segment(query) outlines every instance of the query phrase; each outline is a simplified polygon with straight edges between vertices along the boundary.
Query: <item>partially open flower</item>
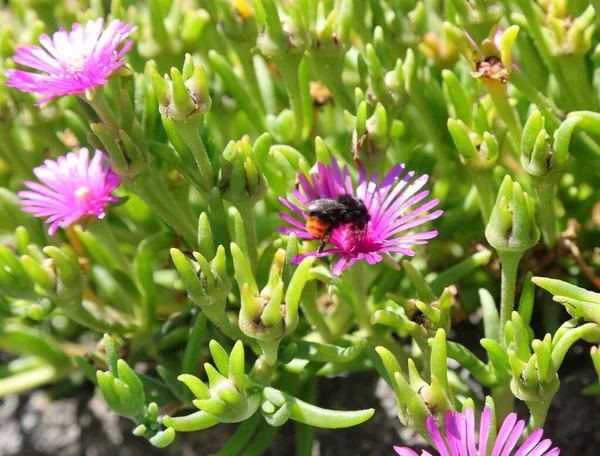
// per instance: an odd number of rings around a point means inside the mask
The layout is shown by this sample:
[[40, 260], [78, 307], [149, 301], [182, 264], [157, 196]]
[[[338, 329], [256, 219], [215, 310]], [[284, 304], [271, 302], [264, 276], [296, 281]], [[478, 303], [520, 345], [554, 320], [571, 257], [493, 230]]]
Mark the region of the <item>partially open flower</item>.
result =
[[312, 202], [322, 199], [339, 200], [340, 196], [346, 199], [363, 201], [368, 217], [362, 217], [369, 220], [361, 227], [357, 227], [357, 223], [342, 223], [336, 227], [332, 225], [330, 233], [321, 240], [329, 242], [333, 247], [297, 256], [292, 261], [297, 264], [308, 256], [321, 257], [331, 255], [341, 255], [332, 268], [333, 275], [339, 275], [359, 260], [366, 260], [370, 265], [382, 261], [384, 254], [399, 253], [409, 256], [416, 255], [411, 246], [425, 244], [437, 235], [437, 230], [406, 234], [407, 231], [439, 217], [444, 211], [427, 212], [438, 205], [439, 200], [435, 199], [419, 204], [429, 196], [429, 190], [420, 191], [428, 181], [429, 176], [425, 175], [415, 178], [415, 171], [404, 173], [406, 165], [398, 164], [379, 182], [378, 174], [368, 179], [363, 166], [359, 164], [359, 181], [355, 189], [347, 166], [342, 173], [336, 161], [332, 158], [332, 166], [326, 166], [322, 163], [318, 163], [318, 172], [308, 177], [303, 174], [298, 175], [300, 189], [295, 189], [293, 193], [299, 205], [282, 198], [281, 202], [301, 218], [300, 220], [282, 212], [280, 216], [294, 227], [290, 228], [280, 227], [280, 231], [287, 234], [294, 233], [298, 238], [315, 239], [306, 225], [309, 215], [304, 211]]
[[132, 47], [133, 41], [129, 41], [119, 50], [120, 45], [137, 29], [133, 26], [114, 19], [103, 32], [103, 18], [88, 22], [84, 26], [75, 23], [70, 33], [62, 28], [51, 37], [45, 34], [40, 35], [39, 41], [44, 48], [34, 45], [18, 48], [13, 60], [19, 64], [43, 72], [42, 74], [19, 70], [8, 70], [5, 74], [8, 79], [7, 86], [16, 88], [21, 91], [38, 93], [44, 96], [36, 105], [42, 104], [53, 98], [67, 95], [78, 94], [108, 83], [107, 78], [126, 63], [122, 56]]
[[56, 161], [46, 160], [44, 165], [35, 168], [34, 173], [43, 184], [27, 180], [25, 184], [30, 190], [19, 192], [20, 204], [24, 206], [23, 211], [32, 213], [35, 217], [47, 217], [45, 222], [50, 224], [49, 234], [54, 234], [60, 226], [65, 228], [86, 216], [91, 216], [102, 219], [105, 215], [105, 207], [110, 203], [119, 200], [110, 194], [121, 182], [120, 178], [111, 170], [110, 165], [106, 165], [105, 155], [97, 149], [93, 158], [89, 161], [89, 151], [85, 147], [76, 152], [72, 152], [63, 157], [59, 157]]
[[[560, 454], [560, 449], [556, 447], [549, 449], [553, 442], [549, 439], [542, 440], [543, 429], [537, 429], [519, 446], [518, 442], [524, 433], [525, 421], [521, 420], [517, 421], [516, 413], [509, 414], [503, 423], [496, 438], [492, 422], [492, 410], [486, 406], [481, 416], [478, 450], [476, 445], [474, 410], [469, 406], [464, 413], [447, 411], [443, 432], [439, 430], [433, 417], [428, 417], [427, 426], [430, 436], [438, 455], [449, 456], [486, 456], [493, 455], [538, 456], [556, 456]], [[419, 456], [415, 451], [406, 447], [393, 447], [399, 456]], [[435, 456], [424, 450], [421, 456]], [[494, 442], [493, 446], [487, 442]]]

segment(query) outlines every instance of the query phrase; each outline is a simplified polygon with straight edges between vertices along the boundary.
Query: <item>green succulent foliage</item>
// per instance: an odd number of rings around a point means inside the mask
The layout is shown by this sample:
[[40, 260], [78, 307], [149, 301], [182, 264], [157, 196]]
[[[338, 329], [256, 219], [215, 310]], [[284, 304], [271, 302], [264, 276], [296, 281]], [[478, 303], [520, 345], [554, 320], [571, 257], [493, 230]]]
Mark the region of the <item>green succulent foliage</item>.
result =
[[[315, 438], [313, 427], [332, 429], [359, 426], [373, 416], [374, 408], [350, 411], [323, 409], [315, 392], [322, 377], [376, 371], [396, 393], [400, 421], [430, 439], [425, 420], [432, 415], [441, 427], [446, 412], [491, 404], [499, 420], [513, 411], [515, 399], [525, 402], [530, 412], [528, 431], [541, 427], [560, 386], [559, 373], [571, 346], [579, 340], [592, 344], [591, 363], [600, 376], [600, 298], [596, 286], [600, 160], [600, 50], [597, 33], [598, 2], [354, 0], [242, 0], [69, 2], [47, 1], [8, 2], [0, 12], [0, 72], [22, 68], [13, 57], [18, 46], [38, 44], [40, 35], [98, 18], [122, 20], [137, 27], [125, 64], [102, 85], [37, 106], [38, 96], [0, 84], [0, 349], [10, 355], [0, 369], [0, 398], [42, 387], [51, 391], [90, 381], [113, 412], [134, 422], [133, 433], [162, 448], [172, 444], [177, 433], [199, 431], [227, 422], [239, 428], [219, 454], [263, 454], [285, 422], [295, 421], [297, 455], [310, 454]], [[394, 228], [413, 225], [413, 206], [427, 196], [440, 199], [445, 216], [418, 229], [439, 234], [424, 248], [417, 236], [414, 260], [382, 251], [380, 264], [359, 261], [338, 278], [331, 273], [338, 256], [295, 258], [318, 249], [319, 242], [281, 229], [289, 211], [280, 203], [283, 198], [301, 207], [309, 173], [315, 187], [330, 185], [320, 174], [334, 160], [341, 164], [346, 194], [362, 168], [368, 176], [384, 176], [394, 165], [405, 164], [404, 175], [380, 185], [406, 189], [391, 205], [404, 212]], [[50, 236], [44, 223], [21, 209], [19, 193], [36, 177], [33, 168], [81, 147], [103, 150], [123, 184], [113, 192], [120, 202], [108, 205], [104, 219], [85, 217]], [[566, 321], [542, 301], [551, 299], [535, 286], [549, 292], [572, 318]], [[417, 176], [429, 174], [431, 186], [419, 187], [410, 170]], [[478, 334], [478, 344], [463, 337], [464, 324]], [[599, 382], [583, 390], [587, 394], [600, 394]], [[495, 398], [483, 398], [481, 386]]]

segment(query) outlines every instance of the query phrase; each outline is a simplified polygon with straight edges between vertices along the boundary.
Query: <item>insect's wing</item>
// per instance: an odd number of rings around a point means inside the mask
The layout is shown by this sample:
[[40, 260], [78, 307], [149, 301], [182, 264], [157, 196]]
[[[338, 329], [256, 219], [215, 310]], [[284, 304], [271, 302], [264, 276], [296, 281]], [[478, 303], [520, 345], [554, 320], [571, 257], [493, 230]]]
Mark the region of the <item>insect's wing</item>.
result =
[[313, 201], [308, 205], [307, 209], [310, 215], [317, 215], [323, 213], [334, 213], [338, 211], [344, 207], [335, 199], [324, 198]]

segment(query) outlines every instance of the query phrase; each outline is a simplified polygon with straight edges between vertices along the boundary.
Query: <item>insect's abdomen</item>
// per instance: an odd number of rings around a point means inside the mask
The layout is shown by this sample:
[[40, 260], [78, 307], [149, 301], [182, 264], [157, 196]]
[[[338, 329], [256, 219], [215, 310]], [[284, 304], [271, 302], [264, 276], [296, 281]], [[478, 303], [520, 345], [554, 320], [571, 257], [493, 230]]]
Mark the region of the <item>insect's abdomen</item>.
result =
[[306, 229], [310, 235], [317, 239], [322, 239], [327, 233], [331, 225], [327, 223], [316, 217], [308, 217], [306, 224]]

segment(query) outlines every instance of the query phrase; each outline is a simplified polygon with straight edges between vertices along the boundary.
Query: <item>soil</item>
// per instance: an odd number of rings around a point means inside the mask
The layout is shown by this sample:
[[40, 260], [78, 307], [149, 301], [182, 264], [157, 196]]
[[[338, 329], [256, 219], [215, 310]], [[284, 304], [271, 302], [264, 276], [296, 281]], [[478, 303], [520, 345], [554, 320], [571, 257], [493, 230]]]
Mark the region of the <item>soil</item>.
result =
[[[235, 429], [235, 425], [220, 425], [208, 430], [187, 434], [179, 434], [176, 442], [167, 449], [157, 450], [143, 439], [131, 435], [132, 423], [115, 415], [108, 410], [101, 398], [93, 396], [91, 388], [79, 391], [76, 397], [59, 398], [51, 401], [42, 390], [26, 395], [6, 398], [0, 402], [0, 455], [48, 456], [52, 455], [69, 456], [124, 456], [159, 455], [206, 456], [217, 452]], [[375, 416], [361, 426], [343, 430], [317, 430], [312, 456], [340, 456], [393, 455], [392, 445], [408, 445], [418, 449], [423, 443], [420, 437], [401, 425], [397, 418], [396, 401], [389, 387], [374, 374], [366, 373], [322, 379], [319, 385], [319, 405], [336, 409], [376, 408]], [[546, 427], [547, 435], [562, 449], [563, 456], [597, 456], [600, 443], [600, 413], [593, 412], [600, 409], [600, 396], [583, 396], [580, 391], [586, 386], [598, 381], [585, 348], [580, 347], [579, 352], [570, 357], [566, 372], [561, 375], [562, 385], [550, 411]], [[275, 441], [264, 455], [271, 456], [295, 455], [293, 426], [289, 421], [280, 431]], [[527, 416], [526, 408], [518, 407], [519, 416]]]

